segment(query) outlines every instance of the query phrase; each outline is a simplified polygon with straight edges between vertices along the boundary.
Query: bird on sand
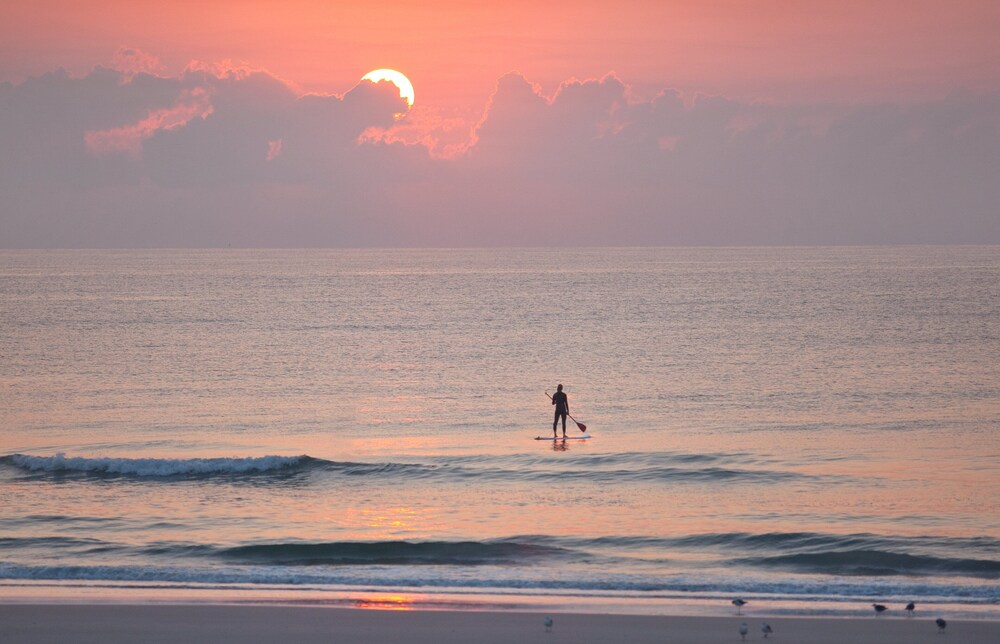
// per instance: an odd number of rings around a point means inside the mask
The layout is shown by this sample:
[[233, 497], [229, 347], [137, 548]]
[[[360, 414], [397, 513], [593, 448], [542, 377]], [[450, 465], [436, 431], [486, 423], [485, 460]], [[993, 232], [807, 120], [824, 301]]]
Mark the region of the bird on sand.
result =
[[545, 630], [546, 632], [550, 632], [552, 631], [553, 623], [554, 623], [552, 618], [550, 617], [545, 617], [544, 622]]
[[744, 622], [739, 625], [739, 632], [741, 636], [741, 640], [745, 641], [746, 636], [749, 630], [747, 624]]
[[741, 598], [736, 598], [730, 602], [735, 606], [737, 610], [737, 614], [740, 614], [743, 605], [749, 603]]
[[947, 621], [942, 618], [936, 618], [935, 622], [939, 629], [938, 633], [943, 633], [947, 625]]
[[768, 638], [768, 637], [773, 631], [772, 627], [767, 623], [763, 623], [761, 626], [761, 630], [764, 638]]
[[887, 610], [887, 608], [885, 605], [877, 604], [872, 604], [873, 607], [876, 613], [876, 614], [880, 614], [883, 612]]
[[906, 612], [907, 611], [908, 615], [912, 616], [914, 614], [915, 608], [915, 603], [913, 602], [909, 602], [905, 607]]

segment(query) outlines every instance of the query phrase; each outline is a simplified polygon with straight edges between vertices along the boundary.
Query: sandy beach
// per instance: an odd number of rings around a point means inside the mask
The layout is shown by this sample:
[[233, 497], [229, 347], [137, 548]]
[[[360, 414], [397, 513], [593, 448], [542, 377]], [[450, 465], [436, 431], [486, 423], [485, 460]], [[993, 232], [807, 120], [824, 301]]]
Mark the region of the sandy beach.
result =
[[183, 642], [189, 644], [227, 642], [252, 643], [372, 642], [417, 644], [537, 642], [546, 644], [599, 642], [692, 644], [741, 641], [738, 625], [745, 621], [750, 629], [745, 641], [762, 641], [761, 623], [766, 620], [774, 629], [767, 641], [807, 644], [841, 644], [845, 642], [892, 644], [951, 641], [973, 644], [1000, 641], [1000, 623], [987, 621], [950, 621], [946, 633], [939, 633], [931, 617], [838, 619], [810, 618], [764, 619], [750, 616], [714, 617], [672, 617], [578, 614], [555, 614], [551, 632], [545, 630], [544, 613], [370, 610], [293, 606], [0, 604], [0, 641], [22, 644], [65, 642], [110, 644], [132, 642], [156, 643]]

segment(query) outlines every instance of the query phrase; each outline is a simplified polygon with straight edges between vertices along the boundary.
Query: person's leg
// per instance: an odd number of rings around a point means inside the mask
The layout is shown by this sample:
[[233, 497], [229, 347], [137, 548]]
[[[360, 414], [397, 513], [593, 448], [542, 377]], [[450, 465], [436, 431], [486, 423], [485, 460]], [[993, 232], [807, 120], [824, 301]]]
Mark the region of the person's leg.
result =
[[566, 424], [567, 414], [563, 412], [562, 417], [562, 431], [563, 437], [566, 437]]
[[554, 415], [553, 428], [553, 434], [555, 438], [557, 435], [557, 427], [559, 419], [560, 414], [559, 414], [558, 410], [556, 410]]

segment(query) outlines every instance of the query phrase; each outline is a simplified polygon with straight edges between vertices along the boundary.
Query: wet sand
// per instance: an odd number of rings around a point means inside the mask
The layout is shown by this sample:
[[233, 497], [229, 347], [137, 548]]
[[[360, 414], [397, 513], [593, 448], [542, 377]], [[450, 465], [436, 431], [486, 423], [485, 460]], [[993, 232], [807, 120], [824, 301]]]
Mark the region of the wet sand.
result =
[[1000, 621], [949, 621], [946, 633], [939, 633], [932, 616], [849, 618], [799, 618], [636, 616], [556, 613], [551, 631], [545, 630], [545, 613], [446, 611], [405, 611], [286, 606], [71, 604], [11, 604], [0, 605], [0, 642], [27, 644], [61, 642], [114, 644], [183, 642], [189, 644], [228, 642], [237, 644], [282, 643], [377, 642], [387, 644], [589, 643], [668, 644], [742, 642], [738, 626], [745, 621], [750, 629], [745, 641], [765, 641], [759, 625], [766, 620], [775, 630], [766, 641], [802, 644], [889, 643], [909, 644], [955, 642], [969, 644], [1000, 642]]

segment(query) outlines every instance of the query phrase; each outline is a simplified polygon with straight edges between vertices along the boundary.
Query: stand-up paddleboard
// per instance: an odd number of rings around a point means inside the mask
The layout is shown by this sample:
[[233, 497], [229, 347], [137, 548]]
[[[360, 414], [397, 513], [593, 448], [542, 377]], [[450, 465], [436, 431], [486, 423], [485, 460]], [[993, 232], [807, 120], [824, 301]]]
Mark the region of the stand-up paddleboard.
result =
[[580, 436], [552, 437], [547, 437], [539, 436], [534, 439], [536, 440], [560, 441], [567, 440], [585, 440], [591, 438], [589, 435], [582, 435]]

